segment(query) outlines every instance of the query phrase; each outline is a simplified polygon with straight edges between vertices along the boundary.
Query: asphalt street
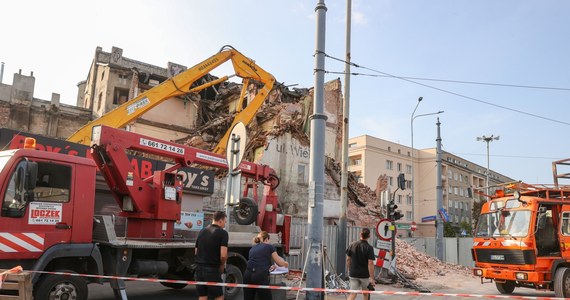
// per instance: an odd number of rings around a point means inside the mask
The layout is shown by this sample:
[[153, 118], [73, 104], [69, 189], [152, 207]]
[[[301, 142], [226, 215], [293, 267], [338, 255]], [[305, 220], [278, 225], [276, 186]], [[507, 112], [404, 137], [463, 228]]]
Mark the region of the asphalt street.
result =
[[[158, 283], [144, 282], [126, 282], [128, 299], [144, 300], [157, 299], [198, 299], [195, 287], [189, 286], [178, 290], [167, 288]], [[451, 288], [442, 284], [426, 283], [422, 285], [433, 293], [483, 295], [500, 295], [493, 283], [481, 284], [479, 280], [475, 278], [472, 280], [464, 280], [459, 286]], [[445, 300], [465, 298], [458, 296], [435, 296], [424, 294], [422, 295], [372, 295], [371, 299], [388, 299], [401, 300], [428, 299], [447, 299]], [[100, 285], [90, 284], [89, 300], [109, 300], [114, 299], [112, 290], [108, 284]], [[538, 291], [530, 289], [521, 288], [517, 288], [512, 295], [516, 297], [522, 296], [535, 297], [554, 297], [554, 293], [549, 291]], [[376, 284], [376, 290], [400, 292], [415, 292], [415, 290], [401, 287], [400, 285], [388, 285]], [[346, 299], [346, 294], [327, 294], [325, 299], [332, 300], [341, 300]], [[296, 293], [291, 291], [287, 293], [287, 299], [296, 299]], [[305, 299], [304, 294], [300, 293], [299, 299]], [[360, 294], [356, 299], [363, 299]], [[278, 300], [276, 296], [274, 300]]]

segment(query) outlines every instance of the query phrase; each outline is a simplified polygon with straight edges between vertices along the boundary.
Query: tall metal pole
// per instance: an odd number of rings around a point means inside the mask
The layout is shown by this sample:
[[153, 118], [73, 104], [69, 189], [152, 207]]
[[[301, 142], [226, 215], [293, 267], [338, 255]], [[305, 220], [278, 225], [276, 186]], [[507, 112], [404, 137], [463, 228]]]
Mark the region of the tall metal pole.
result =
[[[318, 288], [322, 287], [323, 272], [322, 250], [323, 228], [324, 224], [323, 219], [324, 185], [324, 159], [325, 129], [327, 116], [324, 113], [324, 98], [325, 40], [326, 8], [324, 0], [319, 0], [315, 9], [317, 16], [316, 41], [315, 66], [315, 85], [314, 90], [313, 113], [310, 117], [311, 126], [310, 139], [310, 167], [309, 190], [308, 220], [309, 224], [308, 237], [308, 243], [309, 247], [306, 257], [308, 261], [307, 268], [307, 281], [306, 286], [310, 288]], [[310, 300], [321, 299], [321, 293], [315, 292], [308, 292], [306, 298]]]
[[419, 97], [416, 105], [412, 113], [410, 122], [411, 124], [411, 177], [410, 182], [411, 190], [411, 194], [412, 200], [411, 198], [412, 212], [412, 221], [415, 221], [415, 196], [414, 192], [415, 188], [414, 175], [414, 140], [413, 127], [414, 115], [419, 105], [423, 98], [424, 97]]
[[500, 136], [493, 136], [495, 135], [487, 136], [484, 135], [480, 137], [476, 137], [477, 141], [481, 141], [486, 142], [487, 157], [487, 161], [486, 182], [486, 195], [490, 195], [489, 186], [490, 186], [490, 182], [489, 178], [490, 174], [490, 165], [489, 160], [490, 162], [489, 147], [489, 143], [494, 140], [499, 140]]
[[436, 220], [436, 253], [437, 257], [440, 261], [444, 261], [444, 249], [443, 228], [444, 226], [443, 219], [440, 212], [442, 211], [443, 207], [442, 167], [441, 139], [440, 130], [440, 121], [438, 116], [436, 126], [437, 124], [437, 139], [436, 137], [437, 145], [437, 151], [436, 155], [437, 169], [436, 175], [437, 181], [436, 201], [437, 205]]
[[430, 113], [422, 114], [415, 116], [414, 115], [416, 110], [419, 105], [420, 101], [424, 98], [419, 96], [418, 103], [412, 114], [411, 121], [411, 155], [411, 167], [412, 171], [411, 178], [412, 203], [412, 221], [415, 221], [415, 196], [414, 192], [416, 184], [415, 185], [414, 176], [414, 156], [413, 135], [414, 137], [413, 130], [413, 123], [416, 118], [421, 117], [432, 115], [435, 115], [440, 114], [445, 112], [443, 111], [434, 112]]
[[4, 67], [4, 65], [6, 63], [3, 62], [1, 62], [0, 71], [0, 85], [3, 81]]
[[349, 158], [348, 154], [349, 132], [349, 117], [350, 83], [350, 66], [351, 52], [350, 48], [351, 36], [351, 4], [352, 0], [347, 0], [346, 5], [346, 54], [344, 95], [343, 108], [343, 131], [342, 154], [341, 177], [340, 211], [338, 233], [338, 237], [336, 261], [336, 270], [338, 274], [348, 274], [345, 270], [346, 266], [344, 253], [346, 246], [348, 191], [348, 164]]
[[486, 194], [489, 195], [489, 180], [490, 166], [489, 149], [489, 140], [486, 140], [487, 161], [486, 181]]

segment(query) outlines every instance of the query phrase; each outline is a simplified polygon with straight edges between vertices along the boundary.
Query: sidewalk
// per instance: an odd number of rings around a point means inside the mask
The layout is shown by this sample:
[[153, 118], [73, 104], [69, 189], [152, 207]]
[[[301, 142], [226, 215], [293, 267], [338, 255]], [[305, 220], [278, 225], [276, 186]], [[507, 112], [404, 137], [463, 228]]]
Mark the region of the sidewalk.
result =
[[[480, 284], [480, 278], [473, 276], [468, 276], [457, 274], [449, 274], [444, 276], [440, 276], [436, 278], [419, 279], [412, 282], [428, 289], [431, 293], [448, 294], [485, 295], [501, 295], [496, 288], [494, 283], [490, 283]], [[376, 291], [402, 292], [403, 294], [396, 295], [392, 294], [374, 294], [369, 299], [412, 300], [422, 299], [427, 300], [431, 299], [438, 300], [448, 300], [465, 298], [460, 295], [431, 295], [427, 294], [417, 295], [417, 291], [409, 288], [404, 288], [401, 283], [386, 285], [376, 283]], [[554, 297], [554, 292], [546, 291], [541, 291], [525, 288], [516, 288], [513, 294], [514, 297], [526, 296], [531, 297]], [[347, 294], [326, 294], [324, 299], [331, 300], [346, 300]], [[296, 299], [296, 292], [291, 291], [287, 293], [287, 299]], [[300, 293], [299, 299], [305, 299], [304, 293]], [[363, 299], [362, 295], [357, 295], [357, 300]], [[404, 293], [415, 293], [411, 295], [407, 295]]]

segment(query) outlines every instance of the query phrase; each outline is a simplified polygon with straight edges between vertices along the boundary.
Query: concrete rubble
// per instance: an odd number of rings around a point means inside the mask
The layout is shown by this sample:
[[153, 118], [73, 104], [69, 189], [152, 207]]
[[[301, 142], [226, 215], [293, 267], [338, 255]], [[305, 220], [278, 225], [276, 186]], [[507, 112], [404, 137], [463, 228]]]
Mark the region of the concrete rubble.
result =
[[464, 266], [445, 263], [434, 257], [430, 256], [415, 249], [414, 246], [400, 239], [396, 239], [396, 249], [397, 269], [409, 279], [424, 279], [436, 276], [443, 276], [447, 274], [470, 275], [471, 271], [469, 268]]

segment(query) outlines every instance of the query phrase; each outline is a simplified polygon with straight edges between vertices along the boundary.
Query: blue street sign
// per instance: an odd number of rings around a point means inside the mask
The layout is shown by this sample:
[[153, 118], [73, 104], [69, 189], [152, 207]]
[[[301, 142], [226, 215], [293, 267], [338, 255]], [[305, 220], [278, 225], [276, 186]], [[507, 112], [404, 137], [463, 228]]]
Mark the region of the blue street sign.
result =
[[431, 222], [436, 220], [436, 216], [434, 215], [430, 216], [426, 216], [421, 218], [421, 222]]
[[449, 217], [445, 208], [441, 208], [439, 211], [440, 214], [442, 218], [445, 222], [449, 222]]

